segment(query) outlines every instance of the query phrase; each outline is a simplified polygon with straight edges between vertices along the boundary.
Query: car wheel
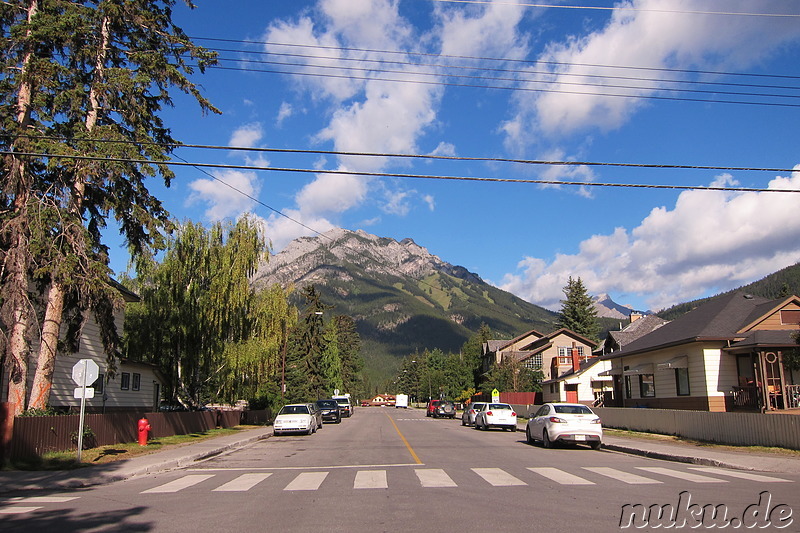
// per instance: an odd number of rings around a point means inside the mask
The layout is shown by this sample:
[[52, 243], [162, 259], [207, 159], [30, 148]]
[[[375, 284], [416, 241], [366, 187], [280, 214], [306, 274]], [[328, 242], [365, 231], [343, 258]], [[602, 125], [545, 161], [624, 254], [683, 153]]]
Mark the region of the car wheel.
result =
[[526, 441], [528, 444], [532, 444], [534, 443], [534, 439], [532, 437], [530, 430], [530, 428], [526, 426]]
[[544, 449], [545, 448], [552, 448], [553, 444], [549, 437], [549, 435], [546, 429], [543, 432], [542, 441]]
[[468, 425], [466, 424], [466, 420], [462, 417], [461, 421], [461, 425], [464, 426]]
[[590, 444], [591, 449], [595, 450], [599, 450], [601, 447], [601, 441], [591, 441]]
[[279, 436], [282, 434], [279, 431], [275, 430], [273, 432], [274, 437], [275, 436]]
[[338, 424], [341, 423], [341, 417], [340, 417], [336, 419], [336, 423]]

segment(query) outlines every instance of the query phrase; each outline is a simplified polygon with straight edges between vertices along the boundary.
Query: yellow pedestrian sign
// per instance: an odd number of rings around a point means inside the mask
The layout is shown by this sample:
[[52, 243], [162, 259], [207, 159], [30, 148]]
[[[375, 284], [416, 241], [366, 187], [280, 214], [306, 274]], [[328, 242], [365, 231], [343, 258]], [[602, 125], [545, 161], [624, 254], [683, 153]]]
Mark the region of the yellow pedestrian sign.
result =
[[495, 388], [492, 392], [492, 402], [494, 403], [498, 403], [500, 400], [500, 392]]

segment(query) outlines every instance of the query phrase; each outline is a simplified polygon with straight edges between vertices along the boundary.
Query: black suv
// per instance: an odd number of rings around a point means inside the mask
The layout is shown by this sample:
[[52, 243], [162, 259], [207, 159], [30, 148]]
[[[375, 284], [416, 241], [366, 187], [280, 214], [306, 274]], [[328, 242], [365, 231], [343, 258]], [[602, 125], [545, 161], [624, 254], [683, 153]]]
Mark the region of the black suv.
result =
[[455, 405], [452, 401], [444, 400], [440, 400], [433, 409], [432, 414], [433, 418], [446, 417], [452, 419], [455, 417], [456, 413]]
[[323, 422], [328, 421], [330, 422], [341, 423], [341, 413], [339, 405], [337, 401], [332, 399], [322, 399], [316, 401], [316, 404], [319, 408], [321, 410]]

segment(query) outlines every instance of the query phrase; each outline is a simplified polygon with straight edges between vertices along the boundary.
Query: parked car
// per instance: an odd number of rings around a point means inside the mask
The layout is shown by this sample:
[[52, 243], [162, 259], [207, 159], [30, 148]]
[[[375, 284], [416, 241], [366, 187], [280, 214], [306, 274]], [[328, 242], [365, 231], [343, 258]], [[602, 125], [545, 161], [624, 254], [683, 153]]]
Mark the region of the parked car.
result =
[[476, 429], [480, 429], [487, 430], [493, 427], [499, 427], [511, 431], [515, 431], [517, 426], [517, 416], [513, 409], [509, 404], [503, 403], [485, 403], [475, 416], [475, 425]]
[[462, 426], [471, 426], [475, 424], [475, 418], [478, 412], [485, 404], [485, 402], [474, 402], [464, 408], [462, 415]]
[[316, 416], [312, 411], [310, 404], [305, 403], [303, 404], [289, 404], [282, 407], [275, 419], [273, 423], [273, 432], [276, 436], [294, 432], [302, 432], [309, 435], [317, 431], [320, 425]]
[[526, 424], [526, 434], [527, 442], [532, 444], [535, 440], [541, 440], [545, 448], [551, 448], [556, 442], [588, 444], [592, 449], [598, 449], [602, 446], [603, 433], [601, 419], [588, 406], [581, 404], [555, 403], [548, 403], [541, 406]]
[[314, 402], [310, 402], [308, 405], [311, 413], [316, 419], [318, 429], [323, 427], [324, 422], [321, 410], [318, 405]]
[[336, 423], [341, 423], [341, 411], [338, 402], [332, 399], [320, 399], [316, 403], [321, 412], [323, 422], [328, 421]]
[[452, 419], [455, 418], [456, 413], [456, 409], [454, 403], [448, 400], [438, 400], [432, 411], [431, 416], [435, 418], [443, 417]]
[[426, 408], [426, 415], [427, 417], [431, 417], [433, 412], [435, 408], [441, 400], [429, 400], [427, 405]]
[[336, 401], [340, 407], [342, 416], [348, 418], [352, 415], [352, 411], [353, 411], [349, 396], [333, 396], [332, 399]]

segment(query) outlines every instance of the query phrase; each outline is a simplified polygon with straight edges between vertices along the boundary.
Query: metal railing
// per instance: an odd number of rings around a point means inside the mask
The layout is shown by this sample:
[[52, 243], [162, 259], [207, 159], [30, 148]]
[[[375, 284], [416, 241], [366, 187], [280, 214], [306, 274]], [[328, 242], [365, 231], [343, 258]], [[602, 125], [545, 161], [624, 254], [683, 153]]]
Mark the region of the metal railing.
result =
[[743, 387], [734, 386], [733, 389], [733, 402], [734, 408], [747, 409], [760, 409], [760, 396], [758, 387], [753, 386]]

